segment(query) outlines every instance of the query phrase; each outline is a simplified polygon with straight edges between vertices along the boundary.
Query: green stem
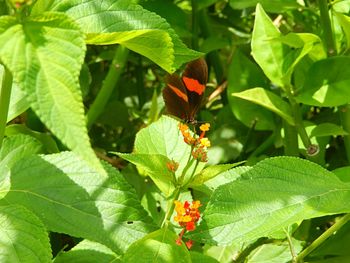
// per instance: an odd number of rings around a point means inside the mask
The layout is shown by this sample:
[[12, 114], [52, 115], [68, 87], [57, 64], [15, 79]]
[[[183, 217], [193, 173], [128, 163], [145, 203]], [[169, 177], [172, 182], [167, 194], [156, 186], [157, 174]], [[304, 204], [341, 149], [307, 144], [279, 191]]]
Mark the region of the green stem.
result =
[[350, 163], [350, 104], [349, 104], [342, 106], [340, 109], [340, 115], [342, 126], [345, 131], [349, 133], [349, 135], [344, 135], [344, 142], [345, 150], [347, 157], [348, 162]]
[[296, 254], [295, 252], [294, 245], [293, 245], [291, 237], [288, 231], [289, 230], [283, 229], [286, 234], [287, 240], [290, 250], [292, 257], [292, 261], [295, 262], [296, 258]]
[[295, 262], [300, 263], [302, 263], [304, 258], [308, 255], [314, 250], [322, 244], [325, 240], [331, 236], [337, 231], [350, 220], [350, 214], [347, 214], [344, 216], [334, 224], [315, 240], [297, 256]]
[[274, 143], [276, 136], [276, 131], [272, 131], [274, 132], [261, 144], [251, 153], [247, 159], [249, 159], [253, 157], [255, 157], [263, 153]]
[[103, 111], [120, 77], [120, 76], [124, 69], [129, 51], [124, 46], [118, 46], [110, 67], [106, 77], [100, 90], [95, 100], [92, 104], [87, 114], [87, 126], [89, 130], [92, 125]]
[[181, 186], [178, 185], [175, 189], [172, 195], [172, 197], [168, 202], [167, 206], [168, 208], [161, 226], [161, 228], [166, 227], [167, 227], [170, 221], [170, 218], [173, 212], [175, 205], [174, 201], [177, 200], [178, 200], [180, 194]]
[[328, 56], [331, 56], [336, 55], [336, 47], [333, 34], [332, 27], [329, 15], [328, 5], [328, 1], [326, 0], [318, 0], [319, 7], [320, 13], [320, 18], [323, 30], [325, 46], [326, 46]]
[[2, 81], [0, 89], [0, 148], [1, 148], [4, 136], [6, 126], [9, 107], [10, 101], [11, 92], [12, 84], [12, 75], [10, 71], [4, 66], [3, 67], [3, 72]]
[[298, 138], [298, 134], [295, 126], [293, 126], [289, 125], [286, 121], [283, 120], [284, 136], [284, 154], [287, 156], [299, 156]]

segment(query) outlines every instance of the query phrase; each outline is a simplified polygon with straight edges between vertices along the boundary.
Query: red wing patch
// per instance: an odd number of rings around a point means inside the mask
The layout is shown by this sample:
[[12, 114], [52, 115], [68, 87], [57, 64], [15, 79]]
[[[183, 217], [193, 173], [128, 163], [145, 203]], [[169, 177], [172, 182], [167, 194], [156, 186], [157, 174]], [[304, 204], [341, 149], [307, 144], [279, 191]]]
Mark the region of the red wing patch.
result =
[[199, 81], [195, 79], [186, 77], [183, 77], [182, 79], [185, 84], [186, 88], [190, 91], [195, 92], [199, 95], [202, 95], [205, 89], [205, 85], [199, 83]]
[[185, 101], [188, 102], [188, 96], [184, 93], [178, 88], [168, 83], [168, 87], [171, 88], [171, 89], [177, 96], [181, 98]]

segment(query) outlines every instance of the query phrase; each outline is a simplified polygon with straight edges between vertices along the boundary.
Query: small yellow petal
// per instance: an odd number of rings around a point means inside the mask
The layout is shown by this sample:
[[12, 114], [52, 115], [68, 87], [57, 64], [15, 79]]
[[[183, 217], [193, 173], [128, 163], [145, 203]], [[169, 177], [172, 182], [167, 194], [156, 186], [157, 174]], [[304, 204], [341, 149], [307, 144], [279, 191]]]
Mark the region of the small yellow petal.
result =
[[200, 139], [200, 144], [205, 147], [210, 147], [211, 145], [211, 144], [208, 138], [204, 138]]
[[203, 131], [208, 131], [210, 127], [210, 124], [208, 123], [204, 123], [206, 124], [202, 124], [200, 127], [200, 130]]

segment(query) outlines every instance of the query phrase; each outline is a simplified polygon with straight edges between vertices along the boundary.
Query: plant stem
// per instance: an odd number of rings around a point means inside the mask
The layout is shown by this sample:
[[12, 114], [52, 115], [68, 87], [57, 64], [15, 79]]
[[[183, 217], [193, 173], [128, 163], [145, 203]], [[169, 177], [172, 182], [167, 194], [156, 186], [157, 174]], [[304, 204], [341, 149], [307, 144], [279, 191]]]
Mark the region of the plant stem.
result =
[[323, 242], [337, 231], [350, 220], [350, 214], [347, 214], [344, 216], [328, 229], [320, 236], [315, 240], [306, 248], [296, 257], [296, 263], [300, 263], [304, 261], [302, 260], [308, 255], [315, 249], [320, 246]]
[[346, 155], [347, 157], [348, 163], [350, 163], [350, 104], [346, 104], [348, 105], [343, 105], [340, 109], [340, 115], [342, 126], [345, 131], [349, 133], [349, 135], [345, 135], [343, 136]]
[[175, 189], [172, 195], [172, 198], [168, 202], [167, 206], [168, 208], [161, 226], [161, 228], [166, 227], [167, 227], [170, 220], [170, 218], [173, 212], [175, 204], [174, 201], [178, 199], [180, 194], [181, 186], [178, 185]]
[[330, 20], [328, 6], [328, 1], [326, 0], [318, 0], [319, 7], [320, 13], [320, 18], [323, 30], [324, 36], [324, 40], [327, 51], [328, 56], [331, 56], [336, 55], [336, 47], [333, 35], [331, 22]]
[[298, 134], [295, 126], [293, 126], [289, 125], [286, 121], [283, 120], [284, 138], [284, 154], [287, 156], [299, 156], [298, 138]]
[[127, 59], [128, 53], [129, 53], [128, 49], [120, 45], [119, 45], [116, 50], [115, 54], [106, 77], [100, 90], [96, 98], [92, 104], [87, 114], [87, 126], [89, 130], [92, 125], [103, 111], [112, 93], [114, 88], [120, 77], [120, 76], [124, 69]]
[[2, 81], [0, 89], [0, 148], [1, 148], [4, 136], [6, 126], [7, 122], [7, 117], [9, 108], [11, 92], [12, 84], [12, 75], [10, 71], [4, 66], [3, 67], [3, 72]]

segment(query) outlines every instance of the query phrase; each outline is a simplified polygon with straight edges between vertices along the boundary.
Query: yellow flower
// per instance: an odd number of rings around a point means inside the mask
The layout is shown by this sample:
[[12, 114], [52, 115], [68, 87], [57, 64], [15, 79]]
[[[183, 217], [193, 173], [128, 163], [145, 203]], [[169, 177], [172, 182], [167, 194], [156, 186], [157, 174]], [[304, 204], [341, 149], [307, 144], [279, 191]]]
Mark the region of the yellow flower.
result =
[[200, 140], [200, 144], [205, 147], [210, 147], [211, 145], [211, 144], [208, 138], [201, 138]]
[[208, 131], [210, 127], [210, 124], [208, 123], [204, 123], [206, 124], [202, 124], [200, 127], [200, 130], [203, 131]]

